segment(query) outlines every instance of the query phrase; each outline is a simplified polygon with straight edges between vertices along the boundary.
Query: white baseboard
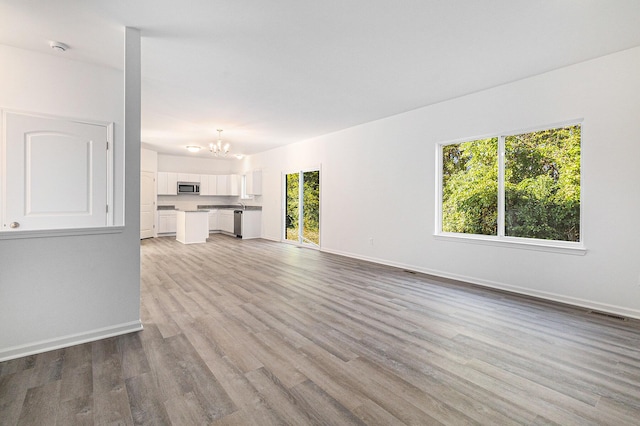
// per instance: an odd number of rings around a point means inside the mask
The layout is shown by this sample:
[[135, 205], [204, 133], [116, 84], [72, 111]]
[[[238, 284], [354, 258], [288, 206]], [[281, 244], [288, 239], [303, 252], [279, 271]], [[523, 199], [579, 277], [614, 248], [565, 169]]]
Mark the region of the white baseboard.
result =
[[85, 332], [37, 342], [5, 348], [0, 348], [0, 362], [35, 354], [94, 341], [133, 332], [141, 331], [143, 328], [142, 322], [139, 320], [131, 322], [93, 330]]
[[382, 259], [359, 255], [342, 251], [322, 248], [321, 251], [347, 257], [384, 265], [408, 270], [444, 278], [451, 279], [472, 284], [529, 296], [597, 311], [615, 314], [630, 318], [640, 319], [640, 311], [619, 306], [602, 303], [585, 299], [578, 298], [511, 285], [494, 281], [481, 279], [473, 277], [431, 269], [424, 268], [402, 263], [389, 261]]

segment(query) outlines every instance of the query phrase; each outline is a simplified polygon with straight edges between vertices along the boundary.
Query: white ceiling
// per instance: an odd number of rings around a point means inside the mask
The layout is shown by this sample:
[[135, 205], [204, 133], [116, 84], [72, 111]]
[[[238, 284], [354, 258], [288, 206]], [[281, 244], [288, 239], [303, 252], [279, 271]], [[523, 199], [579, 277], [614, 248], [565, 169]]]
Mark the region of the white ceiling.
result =
[[[162, 152], [186, 155], [185, 145], [206, 145], [216, 139], [216, 129], [221, 128], [224, 141], [232, 144], [233, 153], [251, 154], [328, 133], [640, 45], [640, 0], [627, 0], [261, 0], [0, 0], [0, 43], [50, 54], [49, 40], [58, 40], [71, 46], [63, 57], [122, 69], [124, 25], [140, 28], [142, 36], [142, 141]], [[208, 151], [194, 155], [208, 156]]]

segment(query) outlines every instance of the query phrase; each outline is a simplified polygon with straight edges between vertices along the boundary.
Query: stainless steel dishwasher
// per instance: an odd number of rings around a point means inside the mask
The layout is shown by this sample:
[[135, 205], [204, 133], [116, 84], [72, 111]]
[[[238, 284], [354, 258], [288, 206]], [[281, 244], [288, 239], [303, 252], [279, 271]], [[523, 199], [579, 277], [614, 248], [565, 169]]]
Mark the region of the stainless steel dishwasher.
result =
[[242, 238], [242, 217], [243, 211], [241, 210], [234, 210], [234, 234], [235, 234], [237, 238]]

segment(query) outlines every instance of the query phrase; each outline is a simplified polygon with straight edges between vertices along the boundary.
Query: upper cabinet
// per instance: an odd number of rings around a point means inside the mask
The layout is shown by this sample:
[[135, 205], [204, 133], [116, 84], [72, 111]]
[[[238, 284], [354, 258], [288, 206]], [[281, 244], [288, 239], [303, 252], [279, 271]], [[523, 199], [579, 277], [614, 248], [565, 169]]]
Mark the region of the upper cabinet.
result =
[[246, 195], [262, 195], [262, 171], [256, 170], [246, 173]]
[[83, 122], [76, 120], [10, 112], [3, 112], [5, 169], [0, 175], [5, 187], [5, 197], [0, 200], [2, 223], [1, 231], [43, 230], [105, 227], [113, 224], [110, 211], [112, 188], [111, 164], [112, 156], [110, 148], [112, 124]]
[[239, 196], [240, 194], [240, 176], [238, 175], [229, 175], [229, 180], [228, 187], [229, 191], [228, 195], [235, 196]]
[[217, 186], [216, 184], [217, 190], [216, 189], [217, 194], [215, 195], [226, 195], [229, 190], [228, 189], [229, 176], [227, 175], [220, 175], [218, 176], [217, 177]]
[[177, 195], [177, 190], [178, 174], [171, 172], [158, 172], [157, 177], [157, 195]]
[[240, 193], [240, 175], [203, 175], [169, 172], [158, 172], [157, 177], [158, 195], [177, 195], [177, 182], [193, 182], [200, 183], [200, 196], [238, 196]]
[[211, 196], [218, 195], [217, 186], [217, 175], [201, 175], [200, 195]]
[[239, 190], [240, 188], [239, 175], [216, 175], [216, 181], [217, 195], [222, 196], [237, 196], [240, 194]]

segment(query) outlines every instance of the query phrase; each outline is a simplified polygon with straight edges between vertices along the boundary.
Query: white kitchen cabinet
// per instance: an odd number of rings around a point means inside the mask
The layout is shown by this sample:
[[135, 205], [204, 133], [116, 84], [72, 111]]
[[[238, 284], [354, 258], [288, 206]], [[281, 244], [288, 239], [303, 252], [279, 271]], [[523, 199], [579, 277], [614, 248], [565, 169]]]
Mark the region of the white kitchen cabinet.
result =
[[229, 196], [236, 196], [240, 195], [240, 190], [239, 175], [216, 175], [216, 183], [217, 193], [210, 195]]
[[257, 210], [244, 210], [242, 216], [242, 238], [246, 239], [261, 238], [261, 211]]
[[157, 194], [160, 195], [166, 195], [167, 189], [167, 185], [168, 173], [164, 172], [158, 172], [157, 175]]
[[217, 194], [218, 195], [227, 195], [228, 189], [228, 175], [218, 175], [216, 180]]
[[177, 190], [178, 174], [171, 172], [158, 172], [157, 177], [157, 195], [177, 195]]
[[217, 189], [217, 177], [219, 176], [213, 175], [208, 175], [209, 193], [208, 195], [216, 195], [218, 194]]
[[201, 183], [201, 175], [197, 174], [183, 173], [178, 173], [178, 182], [200, 183]]
[[214, 195], [218, 195], [217, 186], [217, 175], [201, 175], [200, 191], [200, 195], [210, 196]]
[[201, 175], [200, 182], [199, 194], [202, 195], [210, 195], [208, 175]]
[[[162, 172], [158, 172], [157, 177], [158, 195], [177, 195], [177, 183], [180, 182], [200, 183], [200, 196], [240, 196], [241, 176], [236, 174], [230, 175], [201, 175], [185, 173]], [[254, 177], [254, 188], [256, 188], [255, 179]], [[261, 178], [259, 186], [261, 189]]]
[[158, 234], [175, 234], [177, 229], [177, 211], [173, 210], [158, 210]]
[[234, 210], [230, 209], [221, 209], [218, 214], [219, 226], [220, 230], [224, 232], [232, 234], [234, 230]]
[[209, 211], [209, 218], [208, 216], [209, 224], [209, 231], [216, 231], [220, 230], [218, 217], [219, 217], [217, 208]]
[[177, 211], [177, 222], [176, 241], [186, 244], [206, 243], [209, 234], [208, 229], [208, 211], [193, 210], [191, 211]]
[[246, 185], [246, 195], [261, 195], [262, 191], [262, 171], [257, 170], [246, 173], [245, 183]]
[[229, 191], [227, 195], [235, 196], [239, 196], [240, 194], [240, 175], [234, 175], [229, 175], [228, 189]]

